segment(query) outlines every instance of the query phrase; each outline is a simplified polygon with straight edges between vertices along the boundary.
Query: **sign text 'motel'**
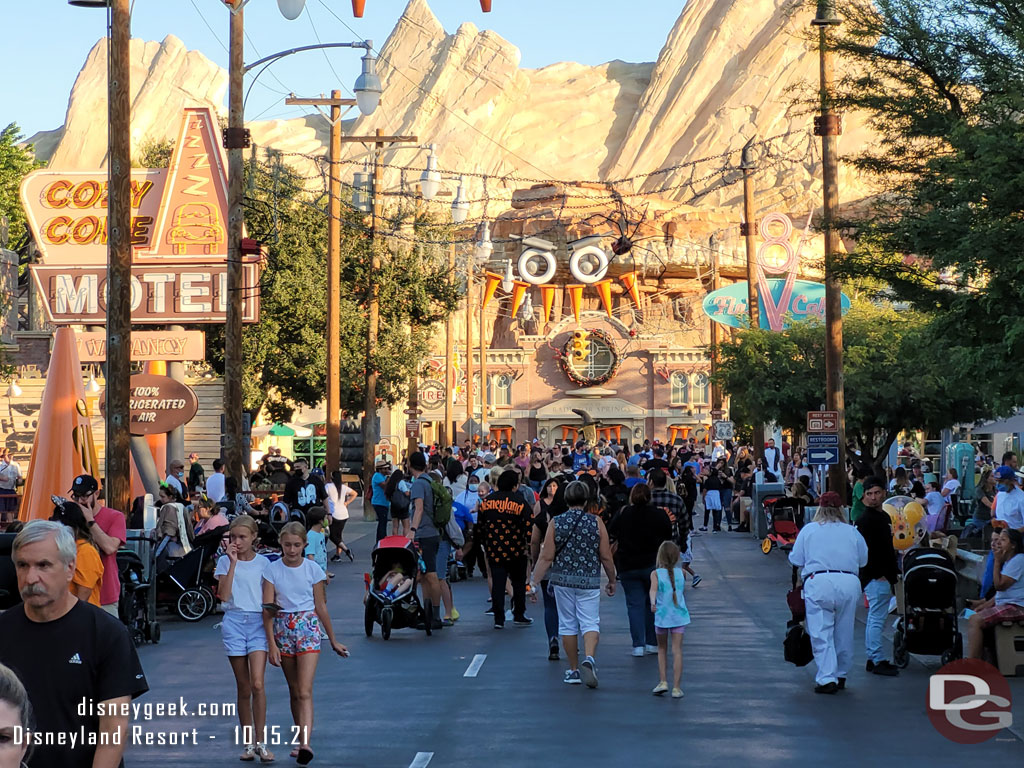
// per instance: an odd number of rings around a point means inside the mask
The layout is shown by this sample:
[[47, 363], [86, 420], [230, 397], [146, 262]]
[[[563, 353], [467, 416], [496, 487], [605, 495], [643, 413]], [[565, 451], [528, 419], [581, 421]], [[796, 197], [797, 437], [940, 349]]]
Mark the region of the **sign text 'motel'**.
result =
[[[227, 207], [227, 171], [215, 117], [208, 108], [185, 108], [168, 169], [133, 170], [131, 182], [132, 233], [132, 265], [131, 296], [118, 296], [115, 300], [132, 302], [132, 322], [147, 324], [196, 323], [222, 323], [226, 321]], [[107, 300], [105, 287], [108, 235], [108, 184], [105, 170], [74, 172], [45, 169], [26, 175], [19, 190], [40, 256], [39, 263], [30, 266], [52, 323], [104, 324]], [[244, 263], [243, 287], [244, 309], [243, 322], [258, 322], [259, 260], [255, 258]]]

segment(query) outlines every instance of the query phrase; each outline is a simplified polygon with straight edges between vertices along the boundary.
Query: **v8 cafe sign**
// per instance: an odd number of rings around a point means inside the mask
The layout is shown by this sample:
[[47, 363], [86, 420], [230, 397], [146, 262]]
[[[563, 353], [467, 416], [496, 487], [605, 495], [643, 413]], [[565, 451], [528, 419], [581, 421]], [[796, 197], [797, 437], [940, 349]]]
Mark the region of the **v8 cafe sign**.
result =
[[[217, 137], [217, 122], [208, 108], [186, 108], [182, 117], [169, 168], [132, 171], [131, 185], [131, 223], [132, 267], [131, 296], [116, 297], [116, 301], [131, 300], [133, 323], [222, 323], [226, 321], [227, 205], [226, 159]], [[76, 172], [42, 169], [26, 176], [19, 190], [40, 255], [39, 263], [30, 267], [52, 324], [103, 323], [106, 312], [105, 276], [108, 239], [108, 182], [105, 170]], [[252, 258], [244, 263], [244, 322], [258, 321], [259, 258]]]

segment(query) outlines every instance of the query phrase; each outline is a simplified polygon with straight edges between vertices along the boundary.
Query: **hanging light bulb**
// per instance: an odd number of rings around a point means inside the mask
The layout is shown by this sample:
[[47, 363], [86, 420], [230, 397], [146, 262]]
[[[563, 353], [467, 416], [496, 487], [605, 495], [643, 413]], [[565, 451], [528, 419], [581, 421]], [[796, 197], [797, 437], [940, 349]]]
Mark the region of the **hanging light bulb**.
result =
[[456, 194], [451, 206], [452, 219], [454, 223], [459, 224], [464, 223], [468, 217], [470, 207], [464, 191], [465, 179], [460, 176], [459, 183]]
[[533, 317], [532, 294], [528, 291], [525, 295], [523, 303], [522, 303], [519, 315], [523, 321], [530, 321]]
[[18, 385], [17, 378], [11, 380], [6, 396], [9, 398], [20, 397], [23, 393], [23, 389]]
[[429, 152], [426, 162], [426, 167], [420, 177], [420, 183], [422, 195], [424, 199], [429, 200], [433, 199], [437, 194], [441, 181], [441, 175], [437, 168], [436, 145], [432, 144], [429, 147]]
[[506, 259], [506, 271], [501, 283], [502, 290], [505, 292], [511, 292], [514, 286], [514, 278], [511, 259]]
[[284, 17], [289, 20], [296, 20], [301, 14], [305, 4], [305, 0], [278, 0], [279, 10]]
[[94, 371], [90, 370], [90, 375], [89, 380], [86, 387], [87, 392], [91, 394], [97, 394], [101, 388], [95, 376]]
[[362, 171], [356, 171], [353, 175], [353, 206], [358, 210], [364, 213], [370, 213], [370, 189], [372, 180], [368, 165], [369, 164], [365, 163]]
[[368, 39], [365, 43], [367, 52], [362, 58], [362, 71], [353, 88], [359, 110], [365, 117], [373, 114], [380, 102], [382, 93], [382, 85], [376, 69], [377, 58], [373, 53], [373, 41]]
[[493, 243], [491, 239], [491, 235], [489, 222], [484, 221], [481, 225], [480, 230], [480, 237], [476, 243], [474, 255], [477, 261], [482, 262], [488, 262], [493, 251]]

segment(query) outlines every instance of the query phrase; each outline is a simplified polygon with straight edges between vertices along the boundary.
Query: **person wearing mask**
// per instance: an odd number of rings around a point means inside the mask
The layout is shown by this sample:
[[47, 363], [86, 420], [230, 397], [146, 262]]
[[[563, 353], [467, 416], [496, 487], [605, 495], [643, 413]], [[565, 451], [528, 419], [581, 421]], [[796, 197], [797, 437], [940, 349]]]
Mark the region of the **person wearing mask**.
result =
[[314, 506], [322, 506], [326, 498], [326, 492], [322, 478], [310, 472], [307, 460], [302, 458], [297, 458], [293, 463], [293, 470], [292, 475], [285, 487], [284, 494], [284, 500], [292, 511], [299, 510], [304, 514]]
[[865, 631], [865, 642], [867, 654], [866, 670], [880, 676], [898, 676], [899, 670], [885, 657], [882, 634], [885, 619], [888, 614], [892, 586], [896, 584], [898, 573], [896, 555], [893, 543], [890, 516], [881, 508], [885, 497], [885, 482], [876, 477], [868, 477], [863, 481], [865, 509], [855, 525], [866, 543], [868, 554], [867, 564], [860, 568], [861, 583], [868, 601], [868, 612]]
[[818, 510], [812, 522], [801, 529], [789, 555], [789, 562], [801, 570], [807, 627], [817, 667], [815, 693], [830, 694], [845, 688], [846, 679], [852, 666], [856, 607], [861, 594], [858, 571], [868, 563], [868, 548], [865, 540], [855, 528], [846, 523], [839, 495], [833, 492], [826, 492], [820, 497]]
[[1002, 528], [1007, 527], [1024, 531], [1024, 492], [1019, 488], [1015, 470], [1010, 466], [1005, 464], [995, 469], [997, 494], [995, 504], [995, 518], [994, 527]]
[[649, 596], [651, 572], [655, 569], [658, 550], [662, 543], [673, 538], [672, 524], [666, 512], [653, 504], [650, 486], [642, 484], [634, 487], [630, 495], [630, 501], [608, 528], [608, 535], [616, 544], [615, 565], [625, 596], [632, 646], [632, 655], [636, 657], [657, 653], [657, 640]]
[[168, 473], [164, 483], [171, 486], [173, 486], [184, 498], [187, 494], [187, 488], [185, 480], [184, 462], [180, 459], [172, 459], [168, 467]]
[[985, 469], [982, 474], [980, 479], [975, 488], [971, 517], [964, 529], [960, 538], [965, 539], [977, 534], [981, 534], [990, 523], [992, 519], [993, 509], [996, 493], [995, 477], [992, 469]]
[[[563, 682], [570, 685], [583, 683], [590, 688], [598, 687], [597, 667], [595, 657], [600, 635], [599, 611], [602, 567], [608, 579], [606, 590], [610, 598], [616, 592], [616, 574], [607, 531], [599, 516], [589, 514], [585, 509], [591, 502], [589, 487], [584, 482], [575, 481], [568, 484], [563, 495], [567, 510], [556, 517], [548, 527], [539, 558], [531, 580], [534, 587], [547, 576], [554, 588], [559, 617], [559, 631], [569, 663]], [[579, 661], [578, 637], [582, 633], [584, 641], [584, 659]]]

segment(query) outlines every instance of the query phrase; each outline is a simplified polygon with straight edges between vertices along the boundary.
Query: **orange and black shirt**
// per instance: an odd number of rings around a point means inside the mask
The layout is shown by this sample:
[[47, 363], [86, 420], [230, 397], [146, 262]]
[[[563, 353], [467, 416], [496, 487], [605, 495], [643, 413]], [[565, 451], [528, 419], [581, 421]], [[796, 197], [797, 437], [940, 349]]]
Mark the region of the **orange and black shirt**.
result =
[[505, 563], [528, 555], [532, 521], [531, 511], [516, 493], [504, 492], [495, 492], [480, 501], [478, 507], [478, 528], [483, 530], [484, 544], [488, 559], [500, 563]]

